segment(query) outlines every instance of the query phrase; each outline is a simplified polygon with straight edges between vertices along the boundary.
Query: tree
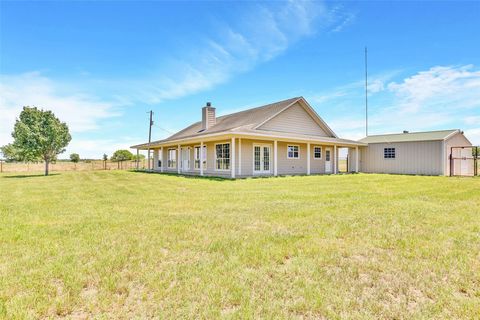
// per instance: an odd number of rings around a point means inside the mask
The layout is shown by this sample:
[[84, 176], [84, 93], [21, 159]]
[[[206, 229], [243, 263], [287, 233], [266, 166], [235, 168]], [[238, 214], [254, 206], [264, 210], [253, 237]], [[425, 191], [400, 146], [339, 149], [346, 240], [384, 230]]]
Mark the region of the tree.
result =
[[145, 155], [141, 154], [139, 154], [137, 158], [137, 155], [133, 155], [132, 160], [140, 161], [146, 158]]
[[14, 156], [15, 159], [22, 161], [37, 161], [41, 158], [45, 163], [45, 175], [49, 174], [49, 163], [53, 160], [55, 160], [57, 155], [65, 151], [65, 148], [71, 140], [67, 124], [60, 121], [52, 112], [26, 106], [20, 114], [19, 119], [17, 119], [12, 134], [14, 141], [13, 143], [2, 147], [2, 153], [6, 152], [8, 156]]
[[72, 153], [70, 156], [70, 160], [75, 163], [78, 163], [80, 161], [80, 157], [79, 154], [75, 153]]
[[3, 155], [7, 161], [21, 161], [21, 159], [18, 151], [13, 144], [8, 144], [0, 148], [0, 150]]
[[112, 161], [121, 161], [130, 160], [133, 158], [133, 154], [128, 150], [118, 150], [116, 151], [115, 151], [111, 158]]
[[107, 154], [103, 154], [103, 161], [107, 161], [108, 159], [108, 155]]

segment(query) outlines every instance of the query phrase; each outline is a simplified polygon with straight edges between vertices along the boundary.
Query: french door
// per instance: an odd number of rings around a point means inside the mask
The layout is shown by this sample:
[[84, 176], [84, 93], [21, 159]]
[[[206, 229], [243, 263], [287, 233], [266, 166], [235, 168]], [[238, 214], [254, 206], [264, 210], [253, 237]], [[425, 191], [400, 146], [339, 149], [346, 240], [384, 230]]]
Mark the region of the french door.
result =
[[271, 146], [269, 145], [254, 145], [253, 148], [254, 161], [254, 165], [253, 170], [254, 174], [261, 174], [270, 173], [271, 171]]
[[189, 171], [190, 167], [190, 147], [180, 149], [182, 150], [181, 154], [182, 164], [182, 171], [187, 172], [185, 171]]

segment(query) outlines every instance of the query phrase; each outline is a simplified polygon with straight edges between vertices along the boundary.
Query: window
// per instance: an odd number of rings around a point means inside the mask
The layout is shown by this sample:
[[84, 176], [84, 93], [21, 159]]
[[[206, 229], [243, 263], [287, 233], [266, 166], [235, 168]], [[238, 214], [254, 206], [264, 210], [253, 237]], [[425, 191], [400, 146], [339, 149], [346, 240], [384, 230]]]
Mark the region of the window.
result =
[[297, 145], [288, 145], [287, 148], [287, 158], [290, 159], [299, 159], [299, 146]]
[[260, 171], [261, 169], [261, 147], [259, 146], [254, 146], [254, 171]]
[[395, 148], [384, 148], [384, 159], [395, 159], [396, 157], [396, 152]]
[[[199, 170], [200, 168], [200, 146], [195, 146], [194, 153], [194, 168]], [[207, 147], [205, 146], [203, 146], [203, 169], [206, 169], [207, 149], [206, 151]]]
[[216, 144], [216, 170], [229, 170], [230, 168], [230, 146], [229, 142], [224, 144]]
[[321, 159], [322, 157], [322, 148], [319, 146], [315, 146], [314, 149], [314, 159]]
[[167, 164], [168, 168], [175, 168], [176, 166], [176, 149], [168, 149], [168, 159]]

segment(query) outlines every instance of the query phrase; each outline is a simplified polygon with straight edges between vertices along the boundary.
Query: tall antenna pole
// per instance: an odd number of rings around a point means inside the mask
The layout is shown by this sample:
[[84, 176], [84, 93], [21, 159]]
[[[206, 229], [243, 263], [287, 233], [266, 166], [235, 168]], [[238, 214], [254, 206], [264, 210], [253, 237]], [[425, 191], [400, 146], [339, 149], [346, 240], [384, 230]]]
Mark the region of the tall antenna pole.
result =
[[150, 169], [150, 151], [151, 135], [151, 131], [153, 123], [152, 116], [153, 118], [153, 112], [154, 111], [150, 110], [150, 114], [149, 131], [148, 148], [148, 163], [147, 167], [149, 171]]
[[365, 113], [366, 129], [365, 127], [366, 132], [366, 136], [368, 136], [368, 74], [367, 55], [367, 47], [365, 47]]

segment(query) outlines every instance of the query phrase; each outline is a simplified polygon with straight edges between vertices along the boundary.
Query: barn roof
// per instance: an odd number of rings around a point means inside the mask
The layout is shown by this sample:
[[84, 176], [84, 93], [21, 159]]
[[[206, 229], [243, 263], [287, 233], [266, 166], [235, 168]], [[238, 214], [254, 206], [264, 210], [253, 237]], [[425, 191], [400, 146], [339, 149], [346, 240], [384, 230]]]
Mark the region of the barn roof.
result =
[[371, 135], [359, 140], [360, 142], [367, 143], [379, 143], [402, 142], [427, 141], [443, 140], [452, 135], [461, 132], [459, 129], [452, 129], [450, 130], [427, 131], [423, 132], [410, 132], [391, 134], [375, 135]]

